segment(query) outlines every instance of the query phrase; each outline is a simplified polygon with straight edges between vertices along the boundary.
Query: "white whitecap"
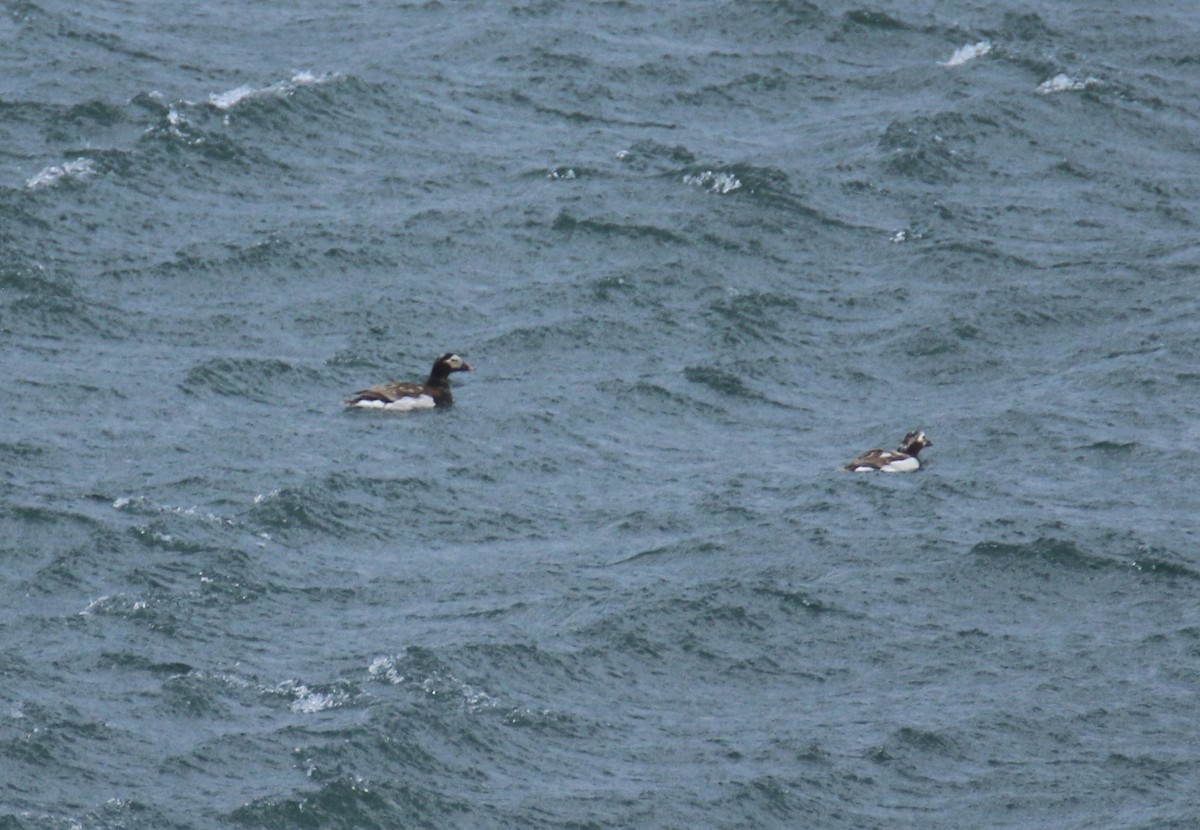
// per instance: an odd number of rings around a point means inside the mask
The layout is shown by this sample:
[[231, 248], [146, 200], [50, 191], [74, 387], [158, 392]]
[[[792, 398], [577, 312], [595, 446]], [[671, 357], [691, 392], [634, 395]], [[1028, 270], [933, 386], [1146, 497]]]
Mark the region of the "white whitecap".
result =
[[61, 165], [50, 165], [28, 179], [25, 184], [26, 188], [30, 190], [37, 190], [56, 185], [65, 179], [72, 178], [83, 180], [95, 173], [95, 167], [92, 159], [82, 157], [65, 162]]
[[964, 45], [956, 50], [949, 59], [940, 63], [940, 65], [948, 67], [954, 67], [962, 65], [974, 59], [985, 55], [992, 51], [993, 46], [991, 42], [985, 40], [972, 44]]
[[723, 195], [736, 191], [742, 187], [742, 183], [735, 175], [725, 172], [717, 172], [709, 170], [698, 174], [688, 174], [683, 177], [683, 182], [688, 185], [701, 187], [711, 192]]
[[147, 600], [131, 599], [127, 595], [118, 593], [111, 595], [103, 595], [90, 602], [77, 615], [82, 616], [90, 616], [94, 614], [106, 614], [111, 611], [121, 616], [128, 616], [148, 609], [148, 604]]
[[893, 233], [890, 238], [890, 242], [898, 244], [914, 240], [918, 240], [922, 238], [921, 234], [909, 228], [903, 228]]
[[1035, 91], [1040, 94], [1051, 94], [1061, 92], [1080, 91], [1098, 86], [1102, 83], [1099, 79], [1089, 76], [1085, 78], [1074, 77], [1061, 73], [1041, 83]]
[[241, 101], [258, 93], [260, 91], [249, 85], [243, 85], [234, 89], [221, 93], [211, 93], [209, 96], [209, 103], [218, 109], [227, 111], [231, 109]]
[[111, 595], [103, 595], [88, 603], [84, 609], [79, 612], [79, 616], [89, 616], [95, 611], [102, 608], [111, 598]]
[[252, 500], [253, 504], [258, 505], [275, 498], [279, 496], [281, 490], [277, 488], [264, 493], [260, 493], [255, 495]]
[[298, 87], [322, 83], [336, 79], [337, 75], [320, 75], [307, 71], [301, 71], [293, 74], [289, 80], [280, 81], [261, 88], [246, 84], [222, 93], [210, 93], [209, 102], [213, 107], [227, 112], [246, 99], [259, 96], [276, 96], [285, 97], [295, 91]]
[[[195, 506], [176, 506], [157, 502], [146, 496], [123, 496], [115, 499], [111, 505], [113, 509], [140, 514], [170, 514], [220, 525], [235, 526], [235, 520], [214, 513], [202, 510]], [[163, 541], [173, 541], [171, 537], [163, 534], [155, 534], [153, 538]]]
[[405, 679], [402, 673], [398, 669], [395, 658], [391, 656], [381, 656], [373, 659], [368, 668], [369, 675], [374, 678], [381, 678], [394, 685], [402, 683]]
[[330, 694], [313, 691], [302, 685], [298, 685], [294, 691], [297, 696], [292, 702], [289, 707], [292, 712], [303, 714], [314, 714], [344, 704], [349, 697], [344, 694]]

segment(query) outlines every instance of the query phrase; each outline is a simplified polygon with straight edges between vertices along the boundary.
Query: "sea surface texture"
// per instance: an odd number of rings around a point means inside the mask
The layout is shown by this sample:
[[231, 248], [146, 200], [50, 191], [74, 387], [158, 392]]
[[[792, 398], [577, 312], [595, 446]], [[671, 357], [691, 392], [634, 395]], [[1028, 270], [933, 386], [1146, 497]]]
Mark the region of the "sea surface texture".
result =
[[[1189, 0], [1119, 3], [950, 0], [258, 2], [10, 0], [0, 11], [0, 827], [13, 830], [264, 828], [679, 828], [1195, 830], [1200, 819], [1200, 7]], [[453, 407], [412, 413], [346, 410], [348, 395], [384, 380], [422, 380], [443, 352], [459, 352], [477, 371], [454, 375]], [[915, 474], [842, 473], [857, 452], [894, 447], [914, 428], [933, 440]]]

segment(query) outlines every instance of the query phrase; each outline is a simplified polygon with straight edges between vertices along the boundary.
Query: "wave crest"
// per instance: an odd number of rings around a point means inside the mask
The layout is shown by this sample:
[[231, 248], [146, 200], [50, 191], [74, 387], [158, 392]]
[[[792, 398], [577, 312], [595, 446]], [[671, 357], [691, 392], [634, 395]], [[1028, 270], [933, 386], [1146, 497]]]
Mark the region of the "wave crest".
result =
[[1002, 561], [1030, 564], [1036, 563], [1066, 570], [1090, 571], [1099, 570], [1130, 571], [1141, 574], [1200, 579], [1200, 572], [1187, 565], [1166, 560], [1158, 554], [1147, 549], [1139, 550], [1132, 559], [1120, 559], [1088, 552], [1072, 541], [1049, 537], [1044, 537], [1028, 543], [1007, 543], [987, 541], [976, 544], [971, 550], [972, 554]]

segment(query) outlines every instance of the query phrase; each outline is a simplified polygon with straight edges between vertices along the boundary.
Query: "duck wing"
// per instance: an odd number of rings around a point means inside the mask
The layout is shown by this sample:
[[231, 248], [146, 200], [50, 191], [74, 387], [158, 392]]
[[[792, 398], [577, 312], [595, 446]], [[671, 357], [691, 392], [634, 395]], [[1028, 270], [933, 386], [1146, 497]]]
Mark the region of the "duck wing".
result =
[[899, 456], [897, 452], [880, 449], [871, 449], [857, 456], [847, 463], [844, 469], [852, 471], [867, 469], [880, 469]]

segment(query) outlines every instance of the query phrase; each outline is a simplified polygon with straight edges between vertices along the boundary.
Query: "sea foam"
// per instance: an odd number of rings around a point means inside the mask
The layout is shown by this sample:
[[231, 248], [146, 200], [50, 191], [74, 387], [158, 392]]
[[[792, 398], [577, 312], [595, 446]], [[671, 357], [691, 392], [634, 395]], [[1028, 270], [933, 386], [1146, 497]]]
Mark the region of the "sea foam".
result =
[[303, 70], [294, 74], [289, 80], [277, 82], [261, 88], [246, 84], [221, 93], [210, 93], [209, 98], [210, 105], [220, 110], [228, 112], [245, 99], [262, 96], [274, 96], [285, 97], [291, 94], [299, 87], [322, 83], [333, 79], [337, 76], [330, 75], [320, 76]]
[[52, 165], [43, 169], [26, 181], [25, 186], [27, 190], [38, 190], [56, 185], [66, 179], [84, 180], [96, 172], [93, 160], [84, 156], [58, 165]]
[[1083, 78], [1070, 76], [1064, 73], [1060, 73], [1040, 84], [1035, 91], [1041, 94], [1050, 94], [1059, 92], [1080, 91], [1100, 86], [1102, 82], [1098, 79], [1090, 76]]
[[992, 42], [984, 40], [973, 44], [965, 45], [957, 49], [947, 61], [939, 62], [941, 66], [951, 67], [956, 67], [964, 64], [976, 58], [981, 57], [991, 52], [993, 47]]

